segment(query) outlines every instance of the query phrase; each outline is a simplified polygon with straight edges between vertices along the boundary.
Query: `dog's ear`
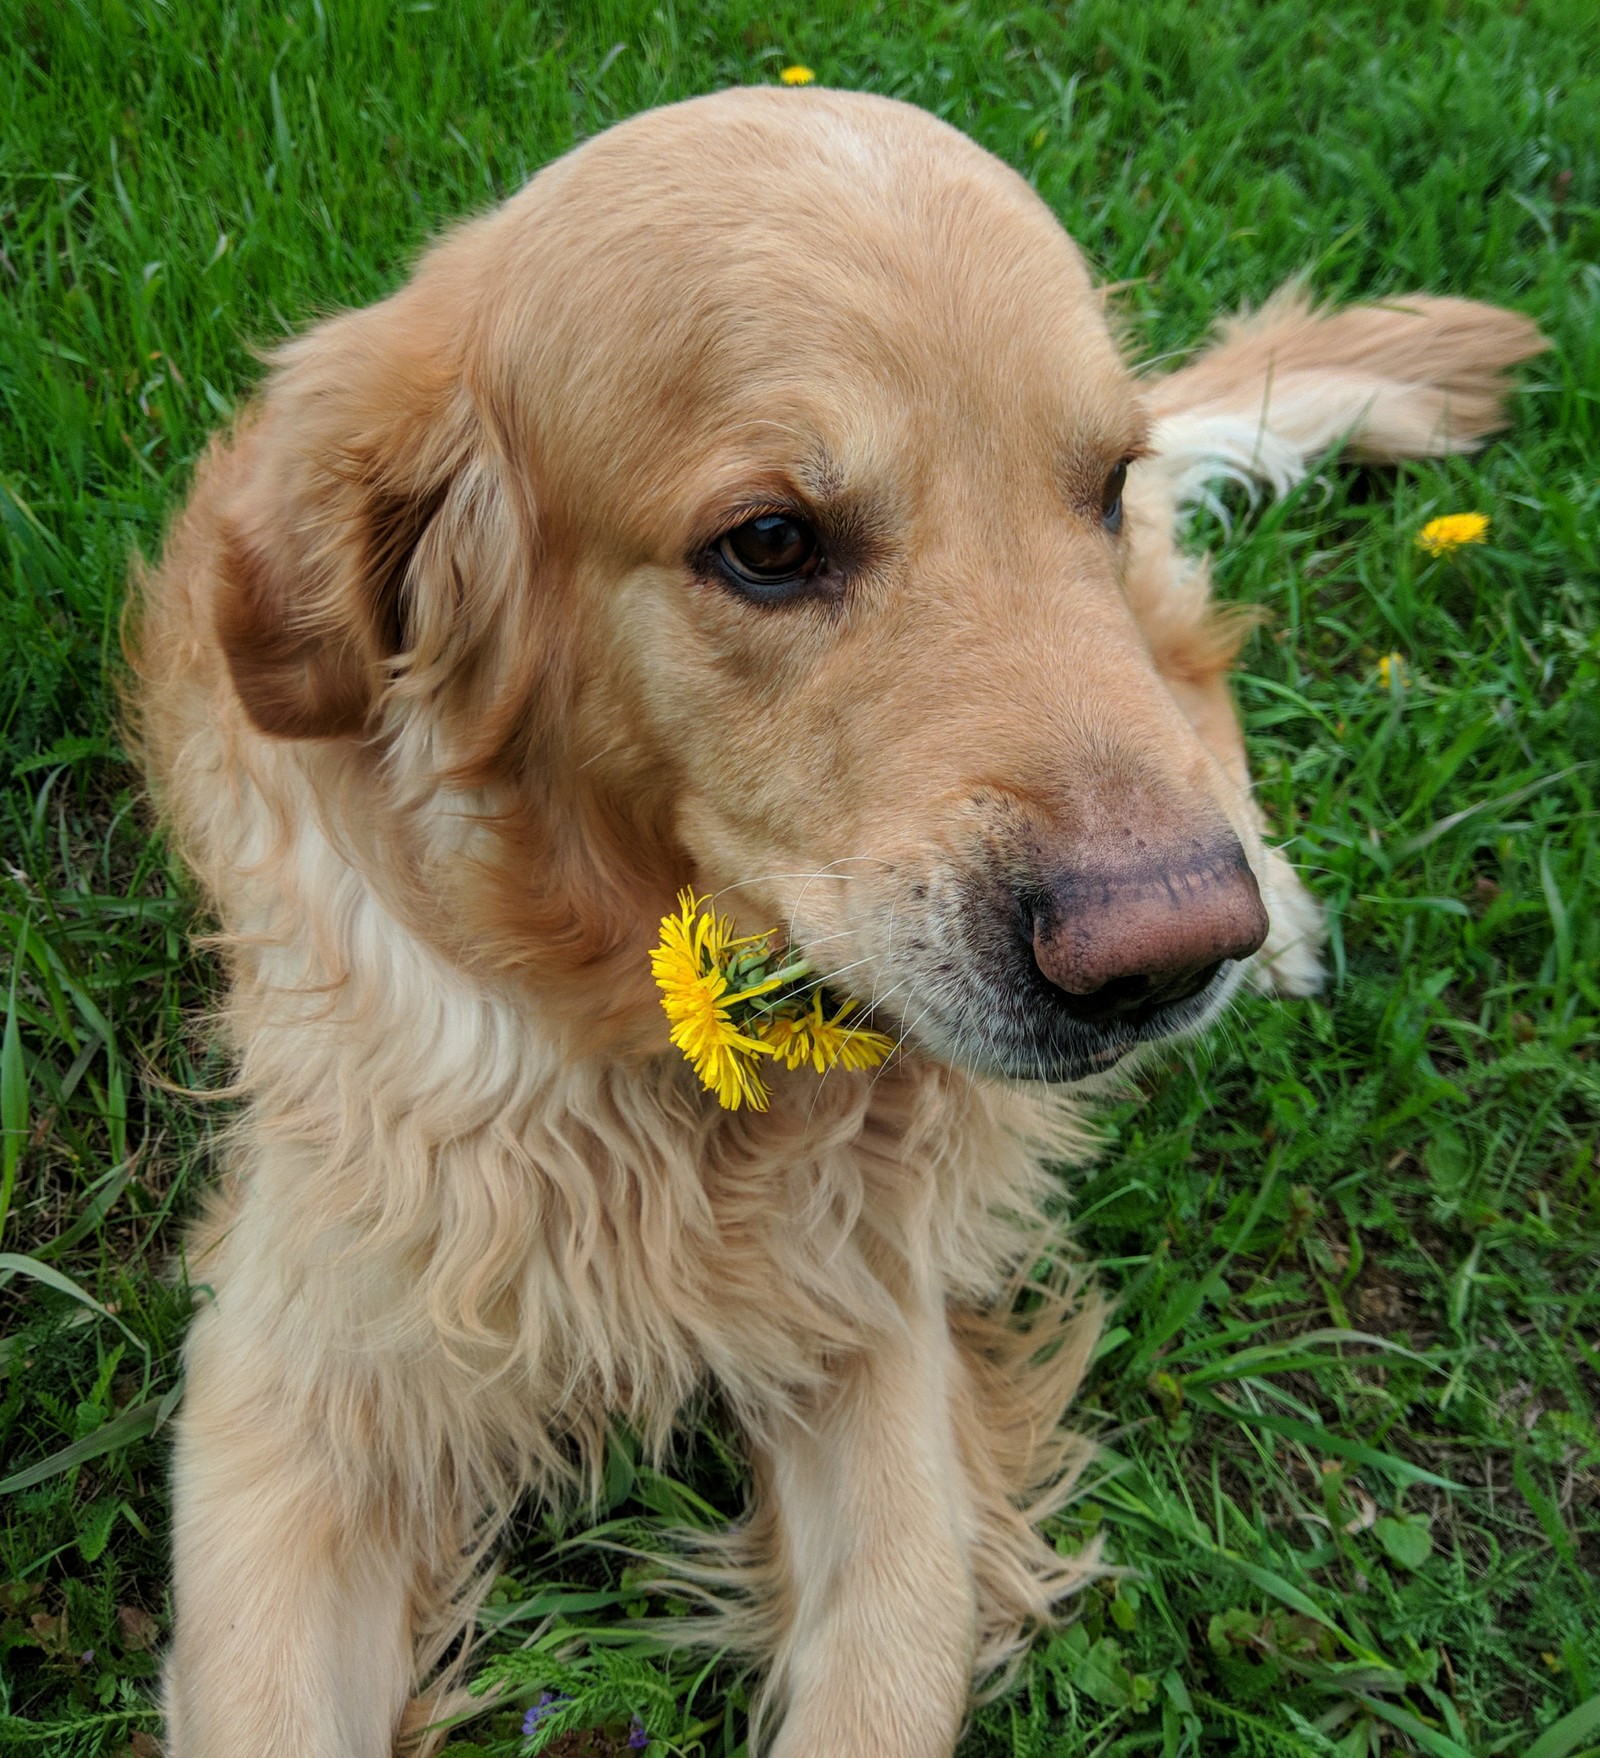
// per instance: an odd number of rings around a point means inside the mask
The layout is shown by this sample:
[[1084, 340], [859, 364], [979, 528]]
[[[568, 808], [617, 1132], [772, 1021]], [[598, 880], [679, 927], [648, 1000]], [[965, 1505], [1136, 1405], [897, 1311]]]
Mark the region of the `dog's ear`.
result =
[[451, 543], [442, 526], [464, 519], [481, 524], [486, 512], [486, 450], [481, 422], [463, 383], [460, 361], [462, 310], [426, 272], [393, 299], [325, 322], [277, 353], [258, 417], [240, 434], [240, 488], [225, 512], [215, 622], [235, 687], [253, 722], [267, 735], [314, 740], [359, 734], [371, 725], [381, 692], [417, 659], [419, 621], [437, 641], [451, 620], [448, 607], [424, 605], [418, 562], [429, 556], [448, 574]]

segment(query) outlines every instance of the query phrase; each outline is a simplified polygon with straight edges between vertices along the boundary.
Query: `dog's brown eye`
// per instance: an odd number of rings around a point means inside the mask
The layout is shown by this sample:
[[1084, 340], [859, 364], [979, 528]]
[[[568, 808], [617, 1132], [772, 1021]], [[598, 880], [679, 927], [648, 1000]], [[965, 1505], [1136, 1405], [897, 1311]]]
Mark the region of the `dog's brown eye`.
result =
[[1128, 465], [1126, 460], [1121, 460], [1106, 479], [1102, 497], [1102, 521], [1107, 530], [1114, 533], [1120, 529], [1123, 515], [1122, 497], [1126, 481]]
[[818, 572], [823, 560], [817, 536], [805, 522], [785, 514], [777, 513], [758, 516], [723, 534], [713, 546], [713, 553], [732, 583], [747, 596], [759, 602], [775, 602], [794, 595]]

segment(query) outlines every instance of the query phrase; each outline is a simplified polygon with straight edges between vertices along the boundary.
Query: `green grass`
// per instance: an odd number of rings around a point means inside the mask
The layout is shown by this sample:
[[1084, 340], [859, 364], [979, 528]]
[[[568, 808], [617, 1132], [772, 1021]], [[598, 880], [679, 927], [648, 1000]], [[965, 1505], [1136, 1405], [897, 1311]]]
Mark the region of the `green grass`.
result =
[[[1600, 165], [1600, 17], [1588, 0], [1406, 4], [1085, 0], [1074, 6], [408, 6], [328, 0], [257, 11], [202, 0], [0, 5], [0, 526], [0, 854], [0, 1122], [0, 1472], [41, 1468], [0, 1503], [0, 1751], [78, 1755], [150, 1752], [152, 1679], [166, 1626], [166, 1435], [188, 1295], [172, 1269], [215, 1117], [174, 1090], [225, 1078], [195, 1021], [215, 974], [185, 943], [192, 906], [143, 816], [117, 745], [108, 686], [128, 554], [154, 549], [204, 438], [250, 390], [258, 349], [321, 311], [381, 294], [440, 223], [501, 196], [570, 144], [642, 107], [808, 62], [825, 81], [905, 96], [948, 117], [1030, 176], [1122, 295], [1147, 356], [1188, 347], [1215, 314], [1307, 269], [1322, 292], [1370, 296], [1418, 287], [1508, 301], [1538, 318], [1554, 348], [1528, 372], [1513, 427], [1478, 457], [1380, 474], [1331, 466], [1284, 502], [1193, 533], [1220, 548], [1221, 591], [1271, 610], [1240, 687], [1265, 802], [1334, 920], [1332, 989], [1317, 1003], [1252, 1002], [1112, 1120], [1113, 1145], [1071, 1191], [1082, 1242], [1121, 1301], [1083, 1406], [1108, 1445], [1100, 1476], [1059, 1527], [1066, 1546], [1098, 1530], [1128, 1574], [1087, 1595], [1078, 1625], [1039, 1644], [1009, 1691], [979, 1712], [964, 1754], [1566, 1754], [1600, 1751], [1600, 837]], [[532, 1510], [489, 1608], [487, 1650], [521, 1697], [460, 1729], [458, 1752], [517, 1753], [521, 1708], [545, 1688], [573, 1696], [554, 1749], [609, 1751], [638, 1711], [664, 1746], [731, 1755], [742, 1739], [737, 1678], [660, 1652], [617, 1558]], [[711, 1424], [671, 1480], [638, 1467], [620, 1444], [599, 1521], [631, 1534], [738, 1508], [737, 1473]], [[1435, 563], [1412, 543], [1427, 516], [1470, 507], [1492, 514], [1491, 543]], [[571, 1723], [613, 1728], [585, 1747]]]

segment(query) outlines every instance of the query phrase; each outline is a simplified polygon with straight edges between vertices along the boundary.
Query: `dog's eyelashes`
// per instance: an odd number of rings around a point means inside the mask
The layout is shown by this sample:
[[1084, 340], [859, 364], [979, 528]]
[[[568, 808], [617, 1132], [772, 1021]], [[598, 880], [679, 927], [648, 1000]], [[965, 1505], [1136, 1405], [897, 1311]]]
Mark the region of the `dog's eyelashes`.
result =
[[781, 603], [804, 594], [825, 563], [820, 542], [810, 524], [791, 514], [773, 511], [750, 519], [722, 534], [712, 545], [710, 553], [723, 577], [737, 592], [757, 603]]
[[1103, 525], [1113, 534], [1120, 530], [1123, 518], [1122, 498], [1127, 476], [1129, 459], [1119, 461], [1107, 478], [1103, 489], [1101, 513]]

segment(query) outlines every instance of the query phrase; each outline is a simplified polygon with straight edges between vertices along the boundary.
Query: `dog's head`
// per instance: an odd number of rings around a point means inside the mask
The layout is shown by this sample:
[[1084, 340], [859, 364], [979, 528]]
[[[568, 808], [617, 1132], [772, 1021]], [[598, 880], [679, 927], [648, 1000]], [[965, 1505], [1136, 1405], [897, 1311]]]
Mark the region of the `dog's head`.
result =
[[279, 738], [359, 741], [384, 812], [411, 837], [436, 931], [461, 953], [550, 984], [564, 972], [594, 1012], [633, 1007], [655, 923], [677, 886], [692, 883], [753, 928], [774, 924], [915, 1048], [988, 1072], [1072, 1079], [1204, 1014], [1266, 931], [1249, 810], [1164, 686], [1124, 595], [1123, 479], [1144, 445], [1145, 419], [1076, 248], [1021, 179], [942, 123], [890, 100], [826, 92], [735, 91], [636, 118], [550, 167], [503, 208], [453, 234], [390, 301], [327, 323], [287, 348], [244, 444], [252, 460], [227, 521], [218, 627], [238, 694], [258, 728]]

